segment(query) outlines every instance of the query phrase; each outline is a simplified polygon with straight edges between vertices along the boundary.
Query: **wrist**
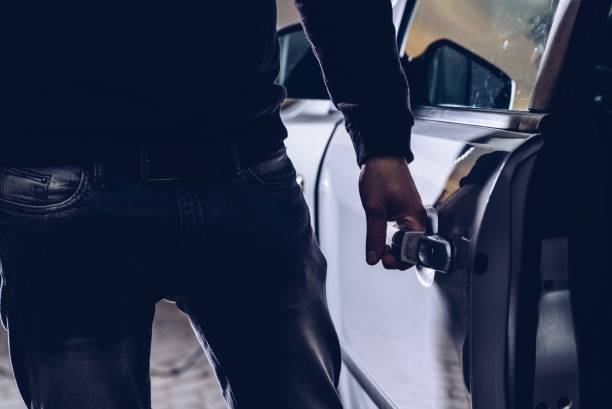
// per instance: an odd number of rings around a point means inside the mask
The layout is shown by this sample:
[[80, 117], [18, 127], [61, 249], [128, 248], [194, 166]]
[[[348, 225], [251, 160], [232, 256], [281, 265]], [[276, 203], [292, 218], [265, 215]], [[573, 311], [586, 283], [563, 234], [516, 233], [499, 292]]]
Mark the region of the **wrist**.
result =
[[391, 165], [407, 165], [408, 162], [405, 156], [397, 154], [388, 154], [384, 155], [377, 155], [366, 158], [362, 166], [362, 168], [366, 166], [372, 167], [370, 166]]

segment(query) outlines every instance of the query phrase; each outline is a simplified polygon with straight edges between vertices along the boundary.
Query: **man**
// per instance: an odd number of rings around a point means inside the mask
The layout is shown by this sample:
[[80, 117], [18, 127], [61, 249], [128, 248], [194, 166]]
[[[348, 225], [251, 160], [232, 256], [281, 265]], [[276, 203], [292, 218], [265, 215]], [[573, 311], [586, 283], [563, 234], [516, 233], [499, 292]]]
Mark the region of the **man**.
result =
[[[325, 304], [325, 261], [313, 237], [307, 209], [282, 142], [286, 134], [278, 113], [285, 91], [274, 83], [279, 66], [274, 0], [241, 0], [212, 2], [4, 2], [0, 8], [3, 29], [1, 94], [0, 252], [3, 282], [2, 315], [9, 332], [12, 363], [20, 391], [29, 408], [150, 408], [149, 357], [154, 304], [164, 298], [173, 300], [189, 317], [202, 345], [209, 352], [230, 408], [341, 408], [336, 389], [340, 366], [339, 345]], [[407, 84], [398, 59], [389, 1], [296, 0], [303, 22], [322, 66], [330, 94], [345, 117], [362, 171], [360, 188], [367, 219], [366, 259], [372, 265], [381, 261], [389, 268], [404, 268], [385, 249], [386, 221], [397, 220], [406, 228], [419, 228], [424, 212], [406, 163], [412, 159], [409, 144], [412, 116], [409, 109]]]

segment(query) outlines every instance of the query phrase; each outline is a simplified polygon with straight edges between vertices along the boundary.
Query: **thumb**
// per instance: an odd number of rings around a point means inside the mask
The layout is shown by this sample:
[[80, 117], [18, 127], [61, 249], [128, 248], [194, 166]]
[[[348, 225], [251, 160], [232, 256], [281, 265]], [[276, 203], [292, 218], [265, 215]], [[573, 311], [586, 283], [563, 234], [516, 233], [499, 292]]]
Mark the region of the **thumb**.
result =
[[367, 225], [366, 248], [366, 260], [369, 265], [376, 265], [381, 258], [385, 250], [387, 226], [387, 220], [386, 213], [381, 211], [370, 211], [366, 213]]

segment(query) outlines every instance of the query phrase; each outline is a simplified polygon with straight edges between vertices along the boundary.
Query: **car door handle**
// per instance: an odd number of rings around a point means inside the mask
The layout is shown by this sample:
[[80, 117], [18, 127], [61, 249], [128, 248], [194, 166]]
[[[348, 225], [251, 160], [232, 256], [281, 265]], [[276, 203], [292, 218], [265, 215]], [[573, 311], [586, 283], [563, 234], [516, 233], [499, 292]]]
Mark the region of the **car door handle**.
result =
[[389, 227], [387, 236], [390, 240], [389, 244], [393, 255], [397, 260], [414, 265], [420, 282], [427, 287], [433, 284], [436, 272], [447, 274], [454, 270], [465, 267], [466, 265], [469, 240], [463, 237], [445, 238], [438, 234], [438, 215], [436, 209], [432, 207], [427, 207], [427, 214], [425, 226], [425, 231], [412, 231], [400, 229], [393, 226]]

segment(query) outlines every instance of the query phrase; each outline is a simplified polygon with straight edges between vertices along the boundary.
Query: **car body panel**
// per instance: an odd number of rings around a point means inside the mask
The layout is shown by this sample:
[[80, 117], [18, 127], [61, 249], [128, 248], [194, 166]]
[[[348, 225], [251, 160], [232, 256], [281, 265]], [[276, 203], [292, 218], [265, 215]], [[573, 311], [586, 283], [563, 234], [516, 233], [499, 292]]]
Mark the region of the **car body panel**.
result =
[[[354, 154], [351, 142], [345, 131], [338, 129], [328, 149], [321, 172], [318, 209], [321, 246], [328, 259], [328, 296], [334, 319], [344, 342], [398, 408], [424, 408], [469, 407], [471, 401], [465, 385], [462, 357], [468, 322], [469, 289], [466, 270], [455, 271], [448, 276], [438, 276], [436, 285], [428, 289], [419, 284], [412, 269], [407, 271], [388, 271], [379, 266], [370, 268], [364, 261], [365, 235], [365, 220], [357, 189], [358, 171], [352, 164]], [[446, 235], [461, 235], [473, 240], [474, 245], [486, 206], [507, 160], [532, 136], [472, 126], [417, 120], [413, 132], [413, 148], [416, 158], [410, 167], [424, 203], [437, 206], [440, 217], [440, 231]], [[495, 245], [495, 240], [489, 239], [489, 244]]]
[[313, 226], [315, 222], [314, 217], [316, 186], [319, 169], [327, 144], [342, 117], [337, 111], [330, 109], [331, 105], [329, 101], [307, 100], [303, 101], [296, 101], [297, 105], [283, 111], [282, 116], [289, 135], [285, 142], [288, 154], [294, 164], [299, 182], [302, 187], [304, 196], [309, 207]]

